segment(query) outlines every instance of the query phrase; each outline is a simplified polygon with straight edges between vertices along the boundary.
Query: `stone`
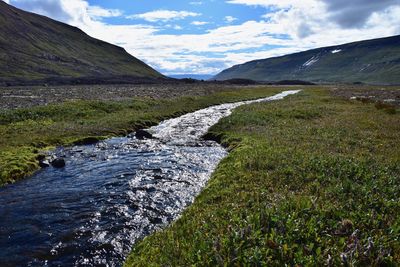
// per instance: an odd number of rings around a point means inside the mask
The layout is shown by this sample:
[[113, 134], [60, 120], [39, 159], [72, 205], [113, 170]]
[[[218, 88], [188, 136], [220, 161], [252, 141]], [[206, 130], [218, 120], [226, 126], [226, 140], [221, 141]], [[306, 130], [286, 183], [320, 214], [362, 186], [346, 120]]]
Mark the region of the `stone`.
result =
[[58, 158], [54, 159], [51, 163], [51, 165], [55, 168], [61, 168], [65, 167], [66, 163], [65, 165], [65, 160], [62, 158]]
[[49, 164], [48, 160], [40, 160], [39, 162], [39, 166], [42, 168], [46, 168], [50, 166], [50, 162]]
[[140, 140], [147, 139], [153, 139], [152, 133], [151, 135], [149, 132], [148, 132], [144, 130], [138, 130], [137, 132], [136, 130], [135, 137]]
[[155, 224], [162, 224], [163, 222], [161, 218], [155, 217], [150, 217], [149, 219], [150, 223]]
[[75, 142], [74, 141], [74, 145], [81, 145], [79, 146], [86, 145], [92, 145], [98, 143], [100, 139], [97, 137], [88, 137], [84, 138]]

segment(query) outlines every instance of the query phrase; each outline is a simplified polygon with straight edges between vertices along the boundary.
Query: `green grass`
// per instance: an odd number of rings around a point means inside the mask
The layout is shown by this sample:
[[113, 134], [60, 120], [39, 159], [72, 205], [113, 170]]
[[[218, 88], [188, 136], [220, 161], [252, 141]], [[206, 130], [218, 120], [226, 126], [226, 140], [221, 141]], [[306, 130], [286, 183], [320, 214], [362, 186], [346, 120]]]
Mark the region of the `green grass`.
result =
[[365, 103], [334, 98], [325, 90], [311, 89], [277, 102], [255, 104], [241, 107], [210, 130], [211, 134], [233, 149], [229, 156], [222, 161], [204, 190], [178, 220], [166, 229], [151, 235], [137, 244], [126, 262], [126, 266], [283, 266], [321, 266], [325, 265], [364, 266], [396, 266], [400, 261], [400, 141], [400, 112], [389, 113], [375, 107], [374, 103]]
[[124, 135], [136, 129], [156, 124], [164, 119], [173, 117], [212, 105], [221, 103], [269, 96], [283, 89], [276, 88], [238, 89], [216, 93], [212, 95], [197, 97], [183, 97], [170, 100], [135, 99], [118, 102], [106, 101], [83, 101], [67, 102], [62, 104], [45, 106], [18, 110], [0, 111], [0, 185], [14, 182], [31, 174], [39, 168], [37, 158], [42, 151], [60, 145], [70, 145], [76, 143], [80, 143], [87, 138], [96, 138], [101, 139], [113, 136]]

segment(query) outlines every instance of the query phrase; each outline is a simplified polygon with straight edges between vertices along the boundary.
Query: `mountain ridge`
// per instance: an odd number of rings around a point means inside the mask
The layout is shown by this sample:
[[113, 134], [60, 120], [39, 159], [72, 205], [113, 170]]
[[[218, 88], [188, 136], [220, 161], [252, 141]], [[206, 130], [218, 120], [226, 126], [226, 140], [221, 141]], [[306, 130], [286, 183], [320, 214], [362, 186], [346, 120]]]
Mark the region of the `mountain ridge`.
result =
[[249, 79], [266, 82], [272, 82], [282, 80], [302, 80], [310, 82], [323, 83], [353, 83], [358, 82], [374, 84], [400, 84], [400, 35], [362, 41], [313, 49], [277, 57], [255, 60], [234, 66], [223, 71], [216, 75], [213, 79], [217, 80], [238, 79]]
[[123, 48], [91, 37], [78, 28], [40, 15], [24, 11], [0, 1], [0, 84], [25, 84], [46, 82], [59, 83], [69, 83], [76, 79], [83, 82], [87, 81], [91, 82], [124, 79], [129, 81], [166, 78], [164, 76], [140, 60], [127, 53]]

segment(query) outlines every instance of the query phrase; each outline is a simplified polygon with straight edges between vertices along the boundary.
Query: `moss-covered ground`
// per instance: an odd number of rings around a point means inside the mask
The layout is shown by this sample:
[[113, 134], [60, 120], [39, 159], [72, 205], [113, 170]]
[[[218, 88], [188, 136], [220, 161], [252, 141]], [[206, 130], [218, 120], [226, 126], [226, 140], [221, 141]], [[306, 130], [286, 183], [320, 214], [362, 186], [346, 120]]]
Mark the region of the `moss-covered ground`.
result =
[[126, 266], [327, 266], [397, 266], [400, 262], [400, 112], [377, 107], [373, 104], [333, 97], [328, 90], [308, 89], [281, 101], [248, 105], [239, 108], [229, 117], [223, 119], [210, 130], [210, 134], [234, 150], [222, 161], [204, 190], [178, 220], [166, 229], [149, 236], [136, 245], [126, 262]]

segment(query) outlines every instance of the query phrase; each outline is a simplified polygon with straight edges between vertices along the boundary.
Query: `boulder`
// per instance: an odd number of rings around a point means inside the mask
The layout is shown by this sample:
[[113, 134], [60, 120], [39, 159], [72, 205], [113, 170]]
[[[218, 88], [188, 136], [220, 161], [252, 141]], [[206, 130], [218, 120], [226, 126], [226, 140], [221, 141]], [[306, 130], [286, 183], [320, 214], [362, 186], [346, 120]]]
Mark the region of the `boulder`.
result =
[[52, 162], [51, 160], [51, 165], [55, 168], [61, 168], [65, 167], [65, 160], [62, 158], [58, 158], [54, 159]]
[[100, 140], [100, 138], [96, 137], [87, 137], [83, 138], [79, 140], [74, 142], [74, 145], [90, 145], [98, 143]]
[[162, 224], [163, 222], [161, 218], [155, 217], [150, 217], [149, 219], [150, 223], [155, 224]]
[[153, 138], [152, 134], [144, 130], [138, 130], [137, 132], [136, 130], [135, 137], [140, 140], [147, 139], [153, 139]]

